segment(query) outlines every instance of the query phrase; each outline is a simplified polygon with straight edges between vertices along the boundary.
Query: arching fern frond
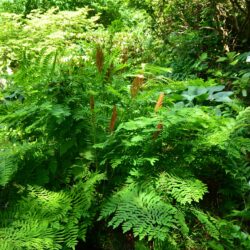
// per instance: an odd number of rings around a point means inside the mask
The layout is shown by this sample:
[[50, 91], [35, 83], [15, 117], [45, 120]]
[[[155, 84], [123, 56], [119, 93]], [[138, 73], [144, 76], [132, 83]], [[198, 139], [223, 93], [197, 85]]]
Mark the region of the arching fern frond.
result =
[[166, 173], [162, 173], [159, 178], [159, 179], [157, 183], [157, 189], [167, 193], [168, 194], [174, 198], [178, 202], [181, 204], [186, 205], [184, 204], [190, 203], [189, 204], [194, 201], [197, 202], [202, 199], [203, 196], [207, 191], [208, 193], [207, 186], [200, 181], [200, 180], [192, 178], [187, 179], [183, 179], [179, 177], [171, 175]]
[[176, 221], [176, 217], [179, 217], [179, 211], [169, 203], [165, 203], [153, 190], [149, 192], [140, 190], [137, 188], [132, 189], [128, 186], [114, 195], [103, 207], [101, 211], [100, 219], [108, 218], [111, 214], [113, 216], [108, 225], [116, 228], [121, 225], [124, 233], [130, 230], [133, 231], [134, 236], [138, 236], [140, 240], [145, 238], [149, 240], [156, 239], [163, 241], [168, 238], [170, 230], [176, 230], [177, 227], [185, 228], [187, 230], [181, 230], [183, 234], [188, 232], [188, 230], [184, 218]]

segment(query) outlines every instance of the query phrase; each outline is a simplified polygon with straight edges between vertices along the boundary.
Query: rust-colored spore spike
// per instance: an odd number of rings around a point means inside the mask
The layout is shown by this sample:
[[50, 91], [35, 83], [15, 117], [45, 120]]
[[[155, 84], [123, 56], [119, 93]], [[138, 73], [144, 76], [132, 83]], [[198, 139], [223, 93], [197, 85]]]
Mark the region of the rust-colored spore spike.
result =
[[137, 75], [133, 81], [131, 87], [130, 92], [131, 90], [131, 97], [134, 98], [137, 94], [144, 82], [144, 76], [142, 75]]
[[95, 105], [94, 96], [92, 96], [94, 95], [90, 96], [90, 107], [91, 111], [93, 111], [95, 107]]
[[162, 106], [164, 97], [164, 93], [160, 93], [158, 100], [155, 107], [155, 112], [159, 112], [158, 111]]
[[102, 49], [99, 45], [96, 50], [96, 65], [99, 72], [100, 73], [102, 72], [104, 64], [104, 54]]
[[[164, 93], [160, 93], [158, 100], [155, 107], [155, 112], [159, 112], [158, 111], [162, 106], [164, 98]], [[156, 139], [159, 135], [163, 128], [163, 124], [161, 123], [160, 122], [157, 126], [157, 131], [153, 134], [153, 138]]]
[[106, 81], [109, 81], [112, 75], [112, 74], [114, 67], [114, 63], [112, 62], [109, 66], [109, 67], [106, 73], [105, 78]]
[[110, 132], [113, 132], [114, 130], [115, 125], [117, 118], [117, 110], [116, 105], [114, 105], [111, 119], [110, 123], [110, 127], [109, 128]]
[[154, 132], [153, 137], [155, 139], [158, 137], [163, 128], [163, 124], [161, 123], [160, 122], [157, 126], [157, 130], [158, 131]]

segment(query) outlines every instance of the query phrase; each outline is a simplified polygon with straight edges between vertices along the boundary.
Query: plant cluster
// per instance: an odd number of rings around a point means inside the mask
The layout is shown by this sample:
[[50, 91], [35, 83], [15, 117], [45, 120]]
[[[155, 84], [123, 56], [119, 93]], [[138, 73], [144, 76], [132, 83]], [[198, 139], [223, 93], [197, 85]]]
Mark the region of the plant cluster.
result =
[[[187, 44], [182, 38], [196, 34], [188, 28], [181, 36], [163, 28], [170, 19], [173, 28], [181, 29], [184, 15], [188, 26], [199, 24], [197, 42], [204, 46], [199, 39], [205, 32], [202, 28], [209, 15], [208, 1], [197, 2], [171, 1], [167, 4], [163, 1], [135, 1], [136, 12], [123, 1], [124, 13], [110, 7], [111, 1], [49, 1], [19, 1], [15, 10], [12, 1], [4, 1], [1, 7], [8, 11], [0, 14], [0, 119], [0, 250], [25, 249], [83, 249], [96, 248], [106, 250], [134, 249], [139, 250], [190, 249], [249, 249], [250, 168], [249, 163], [250, 141], [250, 110], [247, 106], [249, 93], [249, 66], [244, 63], [248, 53], [227, 52], [224, 56], [216, 50], [210, 54], [211, 44], [206, 44], [208, 50], [195, 58], [190, 53], [187, 61], [189, 66], [182, 67], [177, 60], [172, 60]], [[172, 47], [169, 63], [163, 62], [165, 53], [157, 55], [166, 46], [171, 46], [171, 39], [180, 44]], [[213, 30], [214, 42], [219, 49], [221, 37]], [[164, 30], [167, 39], [158, 39]], [[93, 13], [87, 6], [98, 6]], [[188, 70], [180, 76], [179, 68]], [[177, 14], [169, 18], [173, 10]]]

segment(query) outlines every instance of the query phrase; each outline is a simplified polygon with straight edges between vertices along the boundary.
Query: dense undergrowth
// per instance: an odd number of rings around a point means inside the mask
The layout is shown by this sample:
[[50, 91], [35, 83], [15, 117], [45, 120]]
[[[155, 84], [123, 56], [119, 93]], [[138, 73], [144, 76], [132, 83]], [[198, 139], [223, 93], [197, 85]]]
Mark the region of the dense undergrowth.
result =
[[[122, 1], [46, 1], [28, 0], [8, 1], [0, 1], [0, 199], [0, 250], [27, 249], [100, 249], [107, 250], [134, 249], [138, 250], [197, 249], [250, 249], [249, 223], [250, 215], [250, 170], [249, 166], [250, 138], [250, 116], [249, 101], [250, 65], [246, 62], [250, 56], [247, 33], [248, 21], [242, 13], [248, 13], [248, 1], [218, 1], [215, 5], [208, 1]], [[233, 13], [240, 28], [230, 22]]]

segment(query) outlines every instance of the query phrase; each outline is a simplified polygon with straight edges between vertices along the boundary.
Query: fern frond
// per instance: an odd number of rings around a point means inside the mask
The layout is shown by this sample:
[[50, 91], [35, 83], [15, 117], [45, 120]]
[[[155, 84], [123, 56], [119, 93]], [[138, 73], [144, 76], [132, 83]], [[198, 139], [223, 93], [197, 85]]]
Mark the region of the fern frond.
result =
[[11, 157], [7, 157], [3, 155], [0, 154], [0, 186], [5, 186], [11, 179], [11, 178], [16, 171], [17, 171], [18, 167], [16, 161]]
[[139, 75], [135, 77], [133, 81], [130, 89], [132, 99], [133, 98], [138, 94], [138, 92], [142, 86], [144, 82], [144, 77], [143, 75]]
[[99, 72], [100, 73], [102, 72], [104, 65], [104, 54], [102, 48], [99, 46], [101, 45], [97, 46], [96, 53], [96, 65]]
[[205, 228], [207, 233], [212, 237], [217, 240], [219, 240], [220, 236], [220, 234], [219, 230], [216, 225], [216, 220], [208, 215], [196, 209], [192, 209], [191, 211]]
[[111, 119], [109, 127], [110, 132], [114, 131], [115, 124], [117, 119], [117, 110], [116, 105], [114, 105]]
[[157, 183], [157, 189], [161, 191], [165, 192], [174, 198], [179, 203], [184, 205], [188, 203], [195, 202], [199, 202], [202, 198], [207, 191], [208, 193], [207, 186], [197, 179], [184, 179], [166, 173], [162, 173], [159, 178], [159, 179]]
[[158, 111], [162, 106], [164, 98], [164, 93], [160, 93], [159, 97], [155, 106], [155, 112], [159, 112]]
[[142, 191], [137, 188], [132, 188], [128, 186], [113, 196], [103, 207], [99, 219], [108, 218], [111, 214], [113, 218], [109, 221], [108, 225], [114, 228], [121, 226], [124, 233], [130, 230], [133, 231], [134, 236], [138, 236], [140, 240], [146, 238], [149, 240], [155, 239], [164, 240], [168, 237], [170, 230], [175, 230], [180, 222], [182, 225], [182, 232], [187, 234], [187, 227], [183, 218], [178, 221], [175, 219], [178, 215], [178, 210], [170, 204], [163, 202], [161, 198], [153, 191], [146, 192]]

